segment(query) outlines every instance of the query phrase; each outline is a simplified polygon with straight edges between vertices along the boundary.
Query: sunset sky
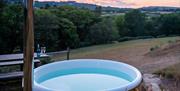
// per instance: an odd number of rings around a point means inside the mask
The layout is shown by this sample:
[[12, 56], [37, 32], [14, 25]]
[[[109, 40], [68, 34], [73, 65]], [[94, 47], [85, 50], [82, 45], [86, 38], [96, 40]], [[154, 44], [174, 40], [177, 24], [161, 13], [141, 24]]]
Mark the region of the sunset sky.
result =
[[85, 3], [97, 4], [98, 5], [107, 6], [122, 7], [127, 7], [136, 8], [148, 6], [167, 6], [180, 7], [180, 0], [38, 0], [41, 1], [75, 1]]

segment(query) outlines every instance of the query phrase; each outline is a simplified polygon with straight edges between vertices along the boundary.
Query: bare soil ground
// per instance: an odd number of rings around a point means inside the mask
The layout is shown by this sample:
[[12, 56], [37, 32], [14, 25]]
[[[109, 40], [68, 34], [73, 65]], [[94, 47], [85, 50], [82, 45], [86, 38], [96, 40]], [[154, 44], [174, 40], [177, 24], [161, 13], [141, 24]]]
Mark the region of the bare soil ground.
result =
[[162, 81], [162, 86], [164, 89], [164, 91], [180, 91], [180, 81], [177, 85], [177, 83], [175, 79], [170, 79], [165, 78], [161, 79]]

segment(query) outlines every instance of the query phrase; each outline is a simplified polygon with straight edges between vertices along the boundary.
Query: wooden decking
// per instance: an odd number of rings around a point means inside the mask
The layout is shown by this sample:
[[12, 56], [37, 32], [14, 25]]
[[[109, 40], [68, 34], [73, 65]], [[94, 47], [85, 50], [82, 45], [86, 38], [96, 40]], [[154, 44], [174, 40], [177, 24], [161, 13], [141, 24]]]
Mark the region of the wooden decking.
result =
[[[19, 61], [14, 61], [0, 62], [0, 67], [9, 66], [19, 65], [20, 67], [20, 71], [16, 72], [12, 72], [0, 73], [0, 81], [9, 80], [14, 79], [18, 79], [23, 77], [23, 64], [24, 66], [23, 60], [17, 60]], [[34, 59], [34, 65], [35, 69], [36, 67], [40, 66], [41, 62], [40, 64], [40, 60], [36, 59], [35, 61]]]
[[[7, 68], [9, 69], [10, 68], [14, 68], [15, 66], [15, 70], [12, 71], [11, 69], [9, 70], [0, 72], [0, 91], [22, 91], [22, 79], [24, 74], [23, 73], [23, 69], [24, 63], [23, 58], [23, 54], [7, 54], [5, 55], [0, 55], [0, 69], [3, 70]], [[34, 56], [35, 56], [34, 62], [34, 66], [35, 68], [41, 65], [41, 63], [39, 59], [38, 60], [35, 52]], [[43, 54], [40, 56], [40, 60], [42, 58], [48, 58], [49, 56], [50, 55]]]
[[[0, 62], [0, 67], [5, 66], [18, 65], [23, 65], [23, 60], [19, 60], [17, 61], [10, 61], [4, 62]], [[36, 59], [34, 61], [35, 65], [36, 63], [40, 63], [40, 60]]]
[[[5, 61], [12, 61], [19, 60], [23, 60], [23, 54], [21, 53], [19, 54], [12, 54], [0, 55], [0, 62]], [[45, 58], [50, 56], [46, 54], [41, 54], [40, 58]], [[37, 55], [38, 54], [34, 53], [34, 59], [37, 59]]]
[[[0, 73], [0, 81], [4, 81], [14, 79], [21, 79], [23, 76], [23, 69], [24, 63], [23, 58], [23, 54], [8, 54], [6, 55], [0, 55], [0, 68], [3, 67], [16, 66], [20, 66], [20, 69], [17, 69], [20, 71], [14, 72], [10, 72]], [[41, 63], [39, 59], [37, 59], [36, 53], [34, 54], [35, 58], [33, 61], [34, 62], [34, 66], [35, 68], [41, 65]], [[44, 58], [49, 57], [48, 55], [44, 54], [43, 53], [40, 57], [40, 58]]]
[[23, 76], [23, 72], [22, 71], [20, 72], [15, 72], [1, 73], [0, 76], [0, 81], [4, 81], [16, 79], [21, 79]]

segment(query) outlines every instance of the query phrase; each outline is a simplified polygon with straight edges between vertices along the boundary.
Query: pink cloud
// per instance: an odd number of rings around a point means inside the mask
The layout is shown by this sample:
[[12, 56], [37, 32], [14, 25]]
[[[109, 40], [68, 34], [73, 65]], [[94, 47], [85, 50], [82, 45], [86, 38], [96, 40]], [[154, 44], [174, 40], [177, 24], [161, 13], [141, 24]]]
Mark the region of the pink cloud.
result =
[[180, 7], [180, 0], [38, 0], [41, 1], [75, 1], [83, 3], [87, 3], [96, 4], [104, 6], [108, 6], [121, 7], [133, 7], [137, 8], [137, 7], [152, 6], [171, 6]]

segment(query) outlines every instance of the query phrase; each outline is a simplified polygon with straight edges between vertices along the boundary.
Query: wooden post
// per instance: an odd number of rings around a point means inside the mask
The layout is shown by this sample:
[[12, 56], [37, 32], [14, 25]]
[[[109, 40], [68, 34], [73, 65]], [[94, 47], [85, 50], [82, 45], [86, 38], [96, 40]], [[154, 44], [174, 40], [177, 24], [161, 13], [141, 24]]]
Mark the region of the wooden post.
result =
[[34, 49], [34, 36], [33, 27], [34, 29], [33, 24], [33, 0], [24, 0], [24, 13], [25, 19], [24, 23], [25, 21], [24, 30], [24, 51], [23, 49], [24, 53], [24, 65], [23, 69], [24, 73], [24, 84], [23, 84], [24, 86], [23, 91], [32, 91], [32, 86], [33, 82], [32, 77], [33, 68], [32, 70], [33, 65], [32, 61], [33, 63]]
[[69, 60], [70, 51], [70, 47], [67, 47], [67, 60]]

